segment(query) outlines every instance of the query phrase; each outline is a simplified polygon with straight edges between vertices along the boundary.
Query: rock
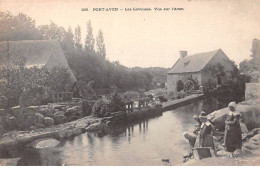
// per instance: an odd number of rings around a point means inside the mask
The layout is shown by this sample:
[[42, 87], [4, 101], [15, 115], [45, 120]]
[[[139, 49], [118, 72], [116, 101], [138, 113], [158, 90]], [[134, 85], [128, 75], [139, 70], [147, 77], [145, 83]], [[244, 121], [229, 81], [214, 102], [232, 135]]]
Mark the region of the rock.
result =
[[111, 121], [106, 121], [106, 126], [111, 127], [112, 125], [111, 126]]
[[89, 125], [86, 129], [87, 132], [93, 132], [97, 131], [101, 129], [101, 123], [96, 123]]
[[[243, 102], [242, 103], [237, 105], [237, 111], [240, 112], [242, 117], [240, 118], [244, 119], [246, 125], [249, 130], [258, 127], [260, 127], [260, 110], [259, 105], [253, 105], [255, 104], [249, 105], [244, 105]], [[208, 116], [212, 121], [214, 125], [215, 126], [220, 129], [224, 129], [225, 127], [225, 121], [227, 117], [229, 110], [228, 108], [224, 108], [213, 112], [208, 115]]]
[[47, 126], [43, 123], [37, 123], [33, 126], [36, 128], [45, 128]]
[[32, 142], [26, 145], [26, 147], [29, 147], [39, 149], [49, 148], [56, 147], [60, 142], [57, 140], [50, 138], [45, 138], [43, 139], [39, 139]]
[[58, 112], [57, 110], [54, 114], [54, 116], [61, 116], [59, 115], [64, 116], [65, 112], [63, 111], [58, 110]]
[[77, 112], [78, 111], [77, 106], [73, 106], [75, 107], [69, 108], [67, 109], [65, 114], [63, 114], [67, 117], [75, 116], [75, 115]]
[[46, 117], [53, 117], [55, 112], [55, 110], [51, 108], [41, 108], [39, 111], [40, 113]]
[[35, 115], [37, 119], [37, 123], [43, 123], [44, 122], [44, 118], [45, 118], [42, 114], [38, 113], [35, 113]]
[[55, 104], [54, 105], [53, 103], [52, 108], [60, 110], [62, 109], [63, 105]]
[[82, 99], [82, 114], [84, 117], [90, 115], [92, 112], [92, 106], [88, 101], [84, 99], [83, 101]]
[[252, 140], [257, 141], [259, 144], [260, 140], [260, 134], [256, 134], [256, 135], [249, 139]]
[[54, 123], [55, 125], [62, 124], [67, 122], [67, 117], [66, 117], [63, 115], [55, 115], [53, 119], [54, 119]]
[[74, 121], [80, 119], [82, 117], [78, 116], [73, 116], [69, 117], [68, 123], [69, 122]]
[[248, 149], [244, 147], [242, 147], [242, 154], [243, 156], [250, 155], [253, 153]]
[[0, 162], [0, 166], [16, 166], [18, 161], [22, 158], [4, 158], [6, 159], [1, 159]]
[[259, 148], [259, 145], [255, 145], [252, 141], [250, 142], [248, 142], [244, 143], [243, 147], [249, 149], [249, 150], [253, 150]]
[[44, 122], [44, 124], [48, 127], [54, 125], [54, 120], [50, 117], [45, 117]]
[[217, 152], [217, 156], [223, 157], [224, 156], [229, 156], [230, 153], [226, 151], [222, 150]]
[[233, 157], [241, 157], [242, 156], [242, 152], [241, 149], [237, 149], [235, 150], [233, 155], [235, 156]]

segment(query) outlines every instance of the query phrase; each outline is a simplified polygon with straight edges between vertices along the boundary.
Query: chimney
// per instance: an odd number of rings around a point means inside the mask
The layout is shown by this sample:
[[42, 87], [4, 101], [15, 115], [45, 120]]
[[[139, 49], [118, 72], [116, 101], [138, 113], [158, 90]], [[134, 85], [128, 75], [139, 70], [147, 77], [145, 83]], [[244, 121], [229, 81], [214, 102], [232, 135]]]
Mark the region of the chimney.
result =
[[186, 55], [187, 57], [187, 51], [180, 51], [180, 57], [181, 59], [185, 57]]

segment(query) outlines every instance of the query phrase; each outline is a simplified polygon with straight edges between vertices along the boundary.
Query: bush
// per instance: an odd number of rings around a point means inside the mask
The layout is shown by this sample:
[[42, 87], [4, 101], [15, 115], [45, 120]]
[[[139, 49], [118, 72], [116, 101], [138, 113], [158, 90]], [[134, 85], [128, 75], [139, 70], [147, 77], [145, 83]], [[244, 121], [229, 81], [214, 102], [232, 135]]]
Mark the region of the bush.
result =
[[117, 92], [115, 92], [108, 98], [104, 98], [100, 99], [94, 103], [93, 107], [92, 108], [92, 112], [95, 116], [99, 117], [103, 117], [106, 116], [107, 113], [110, 113], [120, 111], [124, 111], [125, 109], [125, 105], [122, 99]]
[[167, 96], [161, 95], [163, 96], [158, 96], [158, 97], [161, 103], [162, 102], [167, 102], [169, 100], [165, 97]]
[[135, 99], [139, 98], [139, 93], [137, 92], [131, 91], [127, 91], [129, 92], [125, 92], [122, 97], [125, 99]]
[[178, 92], [184, 89], [184, 83], [180, 80], [178, 80], [176, 86], [177, 84], [177, 92]]
[[180, 99], [186, 97], [186, 93], [184, 92], [177, 92], [177, 97], [176, 95], [177, 99]]

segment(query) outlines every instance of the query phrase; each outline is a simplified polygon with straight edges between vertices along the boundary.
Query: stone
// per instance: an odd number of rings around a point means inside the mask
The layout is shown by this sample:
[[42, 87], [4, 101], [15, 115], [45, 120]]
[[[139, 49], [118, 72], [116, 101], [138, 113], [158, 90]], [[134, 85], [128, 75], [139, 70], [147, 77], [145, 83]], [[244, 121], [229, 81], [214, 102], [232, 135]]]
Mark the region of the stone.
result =
[[244, 147], [242, 147], [242, 154], [243, 156], [250, 155], [253, 153], [248, 149]]
[[[243, 118], [244, 120], [246, 125], [249, 130], [255, 128], [260, 127], [260, 110], [259, 105], [253, 105], [255, 104], [249, 105], [244, 105], [243, 102], [240, 104], [238, 104], [236, 108], [238, 112], [240, 112], [242, 120]], [[213, 112], [208, 115], [208, 118], [211, 119], [211, 120], [216, 128], [220, 129], [224, 129], [225, 127], [225, 121], [227, 117], [229, 110], [228, 108], [224, 108]]]
[[55, 110], [51, 108], [41, 108], [39, 111], [40, 113], [46, 117], [53, 117], [55, 112]]
[[68, 122], [74, 121], [80, 119], [82, 117], [78, 116], [72, 116], [68, 118]]
[[54, 116], [61, 116], [59, 115], [64, 116], [65, 112], [63, 111], [58, 110], [58, 112], [57, 110], [54, 114]]
[[32, 142], [26, 145], [26, 147], [36, 148], [37, 149], [52, 148], [57, 146], [60, 142], [57, 140], [50, 138], [46, 138], [42, 139], [39, 139]]
[[241, 149], [237, 149], [235, 150], [233, 155], [235, 156], [233, 157], [241, 157], [242, 155], [242, 150]]
[[35, 115], [37, 119], [37, 123], [43, 123], [44, 122], [44, 118], [45, 118], [42, 114], [38, 113], [35, 113]]
[[62, 109], [63, 105], [58, 104], [54, 104], [53, 103], [52, 108], [60, 110]]
[[47, 126], [43, 123], [36, 123], [34, 126], [34, 128], [45, 128]]
[[45, 117], [44, 122], [44, 124], [48, 127], [54, 125], [54, 120], [50, 117]]
[[1, 159], [0, 162], [0, 166], [16, 166], [18, 161], [22, 158], [4, 158], [6, 159]]
[[101, 129], [100, 123], [96, 123], [89, 125], [86, 129], [87, 132], [92, 132], [97, 131]]
[[84, 101], [83, 99], [81, 105], [82, 103], [82, 114], [84, 117], [90, 115], [92, 112], [92, 106], [88, 101], [84, 99]]
[[251, 138], [250, 139], [250, 140], [254, 140], [255, 141], [260, 142], [260, 134], [257, 134]]
[[230, 153], [224, 150], [221, 150], [217, 152], [217, 156], [219, 157], [228, 156], [230, 155]]
[[74, 116], [77, 112], [77, 106], [75, 106], [67, 109], [65, 114], [63, 114], [67, 117]]
[[245, 143], [244, 143], [243, 147], [249, 149], [249, 150], [253, 150], [259, 148], [259, 145], [255, 145], [255, 144], [251, 142], [247, 142]]
[[63, 115], [55, 115], [53, 119], [54, 119], [54, 124], [57, 125], [62, 124], [67, 122], [67, 117], [66, 117]]

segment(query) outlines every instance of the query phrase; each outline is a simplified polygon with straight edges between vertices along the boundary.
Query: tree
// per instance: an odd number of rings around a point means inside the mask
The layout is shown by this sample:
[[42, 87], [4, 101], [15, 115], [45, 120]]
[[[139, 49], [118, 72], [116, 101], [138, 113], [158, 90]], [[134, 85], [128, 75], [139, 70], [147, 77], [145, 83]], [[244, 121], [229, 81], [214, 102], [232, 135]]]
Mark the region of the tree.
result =
[[46, 85], [51, 91], [58, 92], [63, 92], [68, 90], [68, 87], [70, 83], [70, 75], [67, 68], [65, 67], [54, 67], [51, 69], [46, 71], [46, 76], [47, 74], [46, 81]]
[[95, 52], [94, 46], [95, 42], [95, 40], [93, 36], [93, 30], [91, 25], [91, 21], [88, 21], [87, 24], [87, 34], [85, 42], [85, 50], [88, 55], [93, 55]]
[[68, 58], [69, 54], [70, 56], [74, 50], [74, 35], [73, 35], [71, 27], [70, 28], [69, 26], [68, 31], [65, 31], [64, 38], [61, 43], [61, 47], [63, 48], [65, 56]]
[[64, 38], [66, 33], [66, 31], [63, 27], [59, 26], [52, 21], [51, 20], [49, 25], [42, 25], [38, 27], [40, 28], [38, 28], [40, 32], [44, 38], [44, 39], [53, 40], [57, 40], [61, 43]]
[[5, 12], [0, 12], [0, 41], [13, 40], [33, 40], [42, 39], [41, 33], [38, 30], [35, 25], [35, 21], [31, 18], [24, 14], [20, 13], [16, 16], [13, 15], [9, 12], [3, 13]]
[[103, 34], [101, 30], [100, 29], [96, 38], [97, 53], [97, 55], [103, 59], [105, 59], [106, 55], [106, 51], [104, 41]]
[[242, 61], [239, 65], [241, 72], [251, 76], [252, 77], [252, 81], [257, 81], [259, 79], [260, 75], [260, 40], [254, 39], [252, 43], [252, 47], [251, 52], [253, 53], [249, 56], [253, 57], [249, 60], [246, 60]]
[[74, 35], [75, 34], [74, 38], [76, 50], [81, 51], [82, 50], [81, 35], [81, 28], [78, 24], [77, 27], [76, 26], [74, 33], [75, 31]]

